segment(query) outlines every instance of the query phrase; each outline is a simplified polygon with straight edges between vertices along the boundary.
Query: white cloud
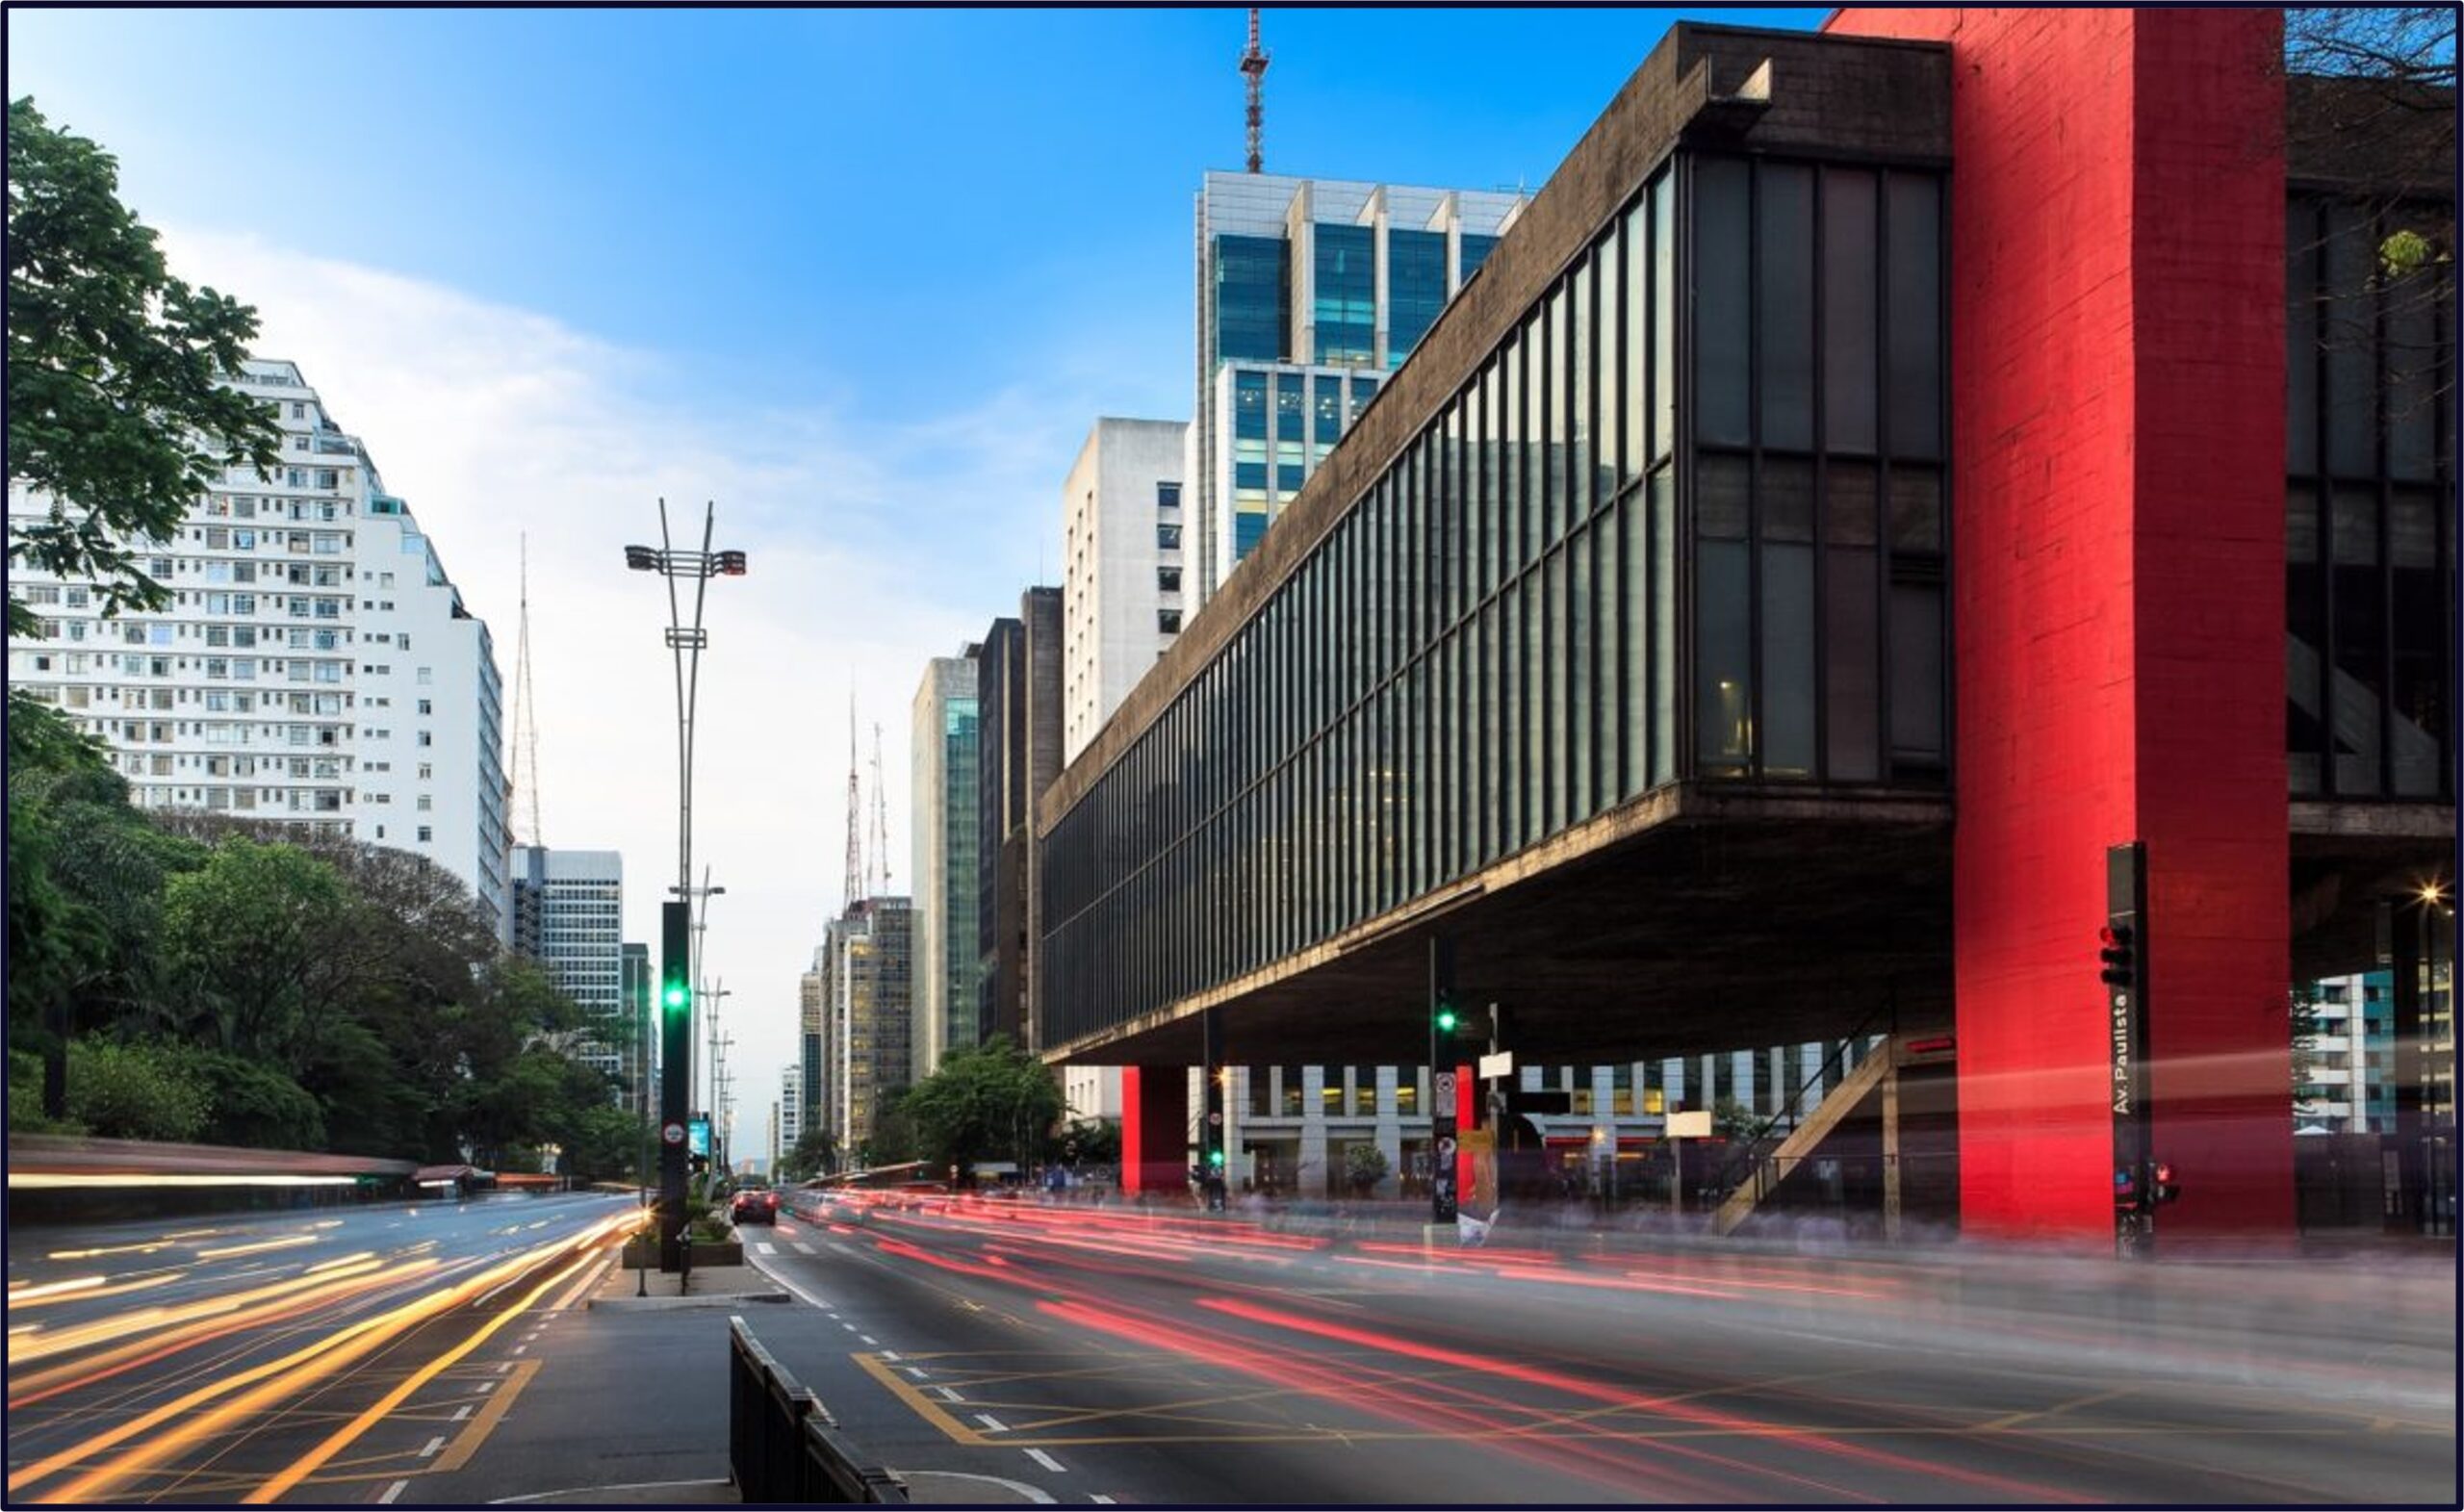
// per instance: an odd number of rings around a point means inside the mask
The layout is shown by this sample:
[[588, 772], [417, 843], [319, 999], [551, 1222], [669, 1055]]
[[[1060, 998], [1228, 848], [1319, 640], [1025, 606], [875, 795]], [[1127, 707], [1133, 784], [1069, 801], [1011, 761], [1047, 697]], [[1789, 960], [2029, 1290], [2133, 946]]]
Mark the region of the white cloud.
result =
[[176, 271], [254, 303], [262, 320], [259, 352], [296, 361], [340, 424], [365, 441], [389, 491], [408, 500], [472, 611], [491, 626], [511, 715], [519, 627], [518, 541], [526, 534], [542, 827], [549, 844], [624, 853], [628, 937], [656, 943], [657, 904], [676, 875], [675, 694], [659, 579], [624, 571], [620, 547], [657, 539], [656, 498], [666, 497], [680, 545], [699, 545], [702, 500], [718, 501], [716, 544], [748, 551], [751, 575], [710, 584], [699, 706], [694, 865], [729, 889], [711, 908], [706, 961], [732, 991], [723, 1009], [738, 1095], [738, 1149], [758, 1150], [779, 1070], [794, 1055], [797, 980], [841, 893], [850, 688], [859, 707], [868, 793], [875, 721], [881, 729], [893, 884], [910, 886], [908, 737], [911, 703], [928, 656], [948, 654], [1015, 604], [1055, 529], [1060, 481], [1097, 409], [1083, 387], [966, 397], [952, 411], [885, 427], [833, 405], [731, 393], [546, 318], [382, 270], [296, 254], [243, 235], [167, 227], [165, 247]]

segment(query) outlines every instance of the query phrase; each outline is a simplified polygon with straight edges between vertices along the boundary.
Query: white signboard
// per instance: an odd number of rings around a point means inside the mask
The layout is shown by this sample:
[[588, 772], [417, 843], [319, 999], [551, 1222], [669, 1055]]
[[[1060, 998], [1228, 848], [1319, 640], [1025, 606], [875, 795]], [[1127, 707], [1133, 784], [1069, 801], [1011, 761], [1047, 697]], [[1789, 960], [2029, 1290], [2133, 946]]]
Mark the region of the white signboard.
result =
[[1673, 1113], [1666, 1115], [1665, 1134], [1670, 1138], [1708, 1138], [1712, 1132], [1712, 1114], [1707, 1110]]
[[1485, 1054], [1478, 1059], [1478, 1074], [1481, 1079], [1488, 1080], [1502, 1078], [1513, 1074], [1515, 1068], [1512, 1051]]

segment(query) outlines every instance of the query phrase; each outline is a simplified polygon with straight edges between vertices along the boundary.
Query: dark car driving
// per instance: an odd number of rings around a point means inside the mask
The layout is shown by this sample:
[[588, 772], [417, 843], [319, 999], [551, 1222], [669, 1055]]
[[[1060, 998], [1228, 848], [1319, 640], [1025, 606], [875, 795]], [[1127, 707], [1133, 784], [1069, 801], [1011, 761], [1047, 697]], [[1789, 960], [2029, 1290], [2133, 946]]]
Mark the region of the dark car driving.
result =
[[760, 1189], [738, 1190], [731, 1202], [731, 1217], [735, 1223], [759, 1222], [776, 1224], [781, 1195], [774, 1190]]

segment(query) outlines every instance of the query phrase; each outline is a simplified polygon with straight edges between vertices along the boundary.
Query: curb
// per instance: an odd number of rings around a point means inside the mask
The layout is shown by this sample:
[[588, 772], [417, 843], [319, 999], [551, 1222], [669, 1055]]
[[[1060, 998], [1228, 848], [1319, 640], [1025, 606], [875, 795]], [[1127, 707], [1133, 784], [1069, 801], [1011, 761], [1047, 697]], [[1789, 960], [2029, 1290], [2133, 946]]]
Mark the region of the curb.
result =
[[756, 1293], [728, 1294], [636, 1297], [632, 1296], [593, 1298], [585, 1304], [591, 1310], [607, 1308], [668, 1309], [732, 1306], [743, 1303], [784, 1303], [791, 1299], [783, 1290]]

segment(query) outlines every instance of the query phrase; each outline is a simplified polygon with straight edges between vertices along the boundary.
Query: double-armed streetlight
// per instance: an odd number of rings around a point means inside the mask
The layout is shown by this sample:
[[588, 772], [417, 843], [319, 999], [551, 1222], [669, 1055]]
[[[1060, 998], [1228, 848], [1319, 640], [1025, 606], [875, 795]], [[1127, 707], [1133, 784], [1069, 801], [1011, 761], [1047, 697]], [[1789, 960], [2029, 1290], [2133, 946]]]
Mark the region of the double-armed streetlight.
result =
[[[685, 1218], [687, 1151], [680, 1136], [689, 1115], [691, 1089], [691, 997], [696, 979], [692, 943], [692, 780], [699, 655], [708, 643], [702, 620], [709, 578], [745, 576], [748, 560], [743, 551], [712, 551], [715, 506], [706, 502], [704, 541], [699, 551], [678, 549], [673, 542], [665, 500], [659, 500], [661, 546], [627, 545], [625, 559], [629, 570], [656, 573], [666, 578], [671, 614], [664, 640], [674, 656], [679, 720], [679, 872], [674, 898], [663, 906], [660, 992], [661, 1054], [660, 1264], [663, 1270], [677, 1269], [681, 1262], [680, 1236]], [[689, 624], [679, 584], [685, 579], [693, 584]]]

